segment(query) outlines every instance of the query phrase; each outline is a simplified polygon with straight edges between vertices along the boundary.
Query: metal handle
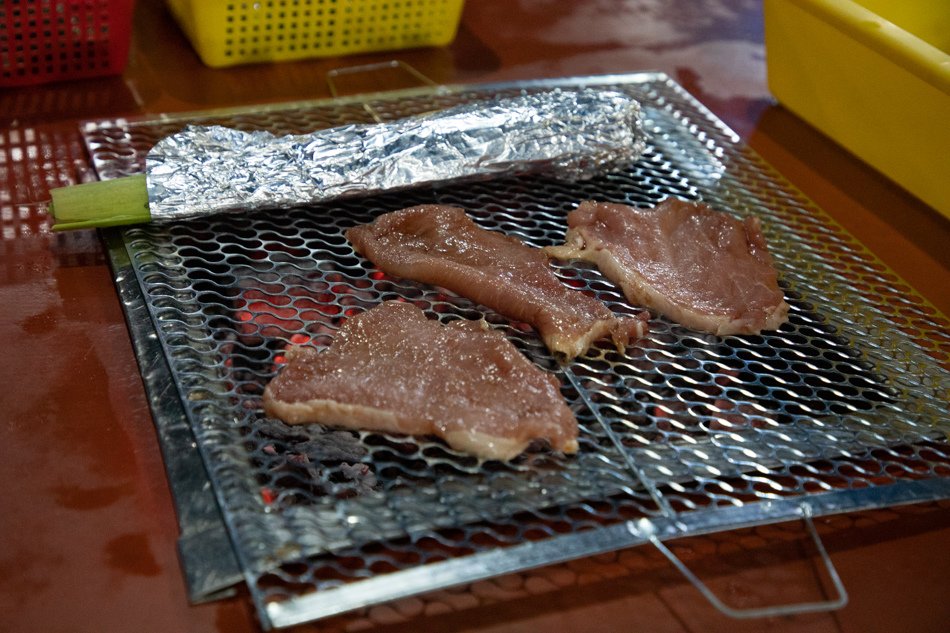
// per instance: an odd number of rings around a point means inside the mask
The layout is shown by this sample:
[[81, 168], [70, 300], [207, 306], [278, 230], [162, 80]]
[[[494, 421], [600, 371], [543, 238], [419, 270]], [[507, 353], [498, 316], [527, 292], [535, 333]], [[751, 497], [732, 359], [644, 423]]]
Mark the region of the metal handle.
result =
[[694, 574], [659, 538], [655, 527], [651, 521], [645, 520], [629, 524], [628, 529], [635, 533], [648, 539], [713, 606], [725, 615], [739, 619], [747, 619], [829, 611], [838, 609], [846, 605], [848, 601], [847, 592], [813, 524], [811, 507], [807, 504], [801, 504], [802, 518], [837, 593], [837, 597], [831, 600], [739, 609], [731, 607], [718, 598], [707, 585]]
[[[327, 72], [326, 77], [327, 85], [332, 97], [336, 98], [339, 96], [335, 80], [341, 76], [373, 72], [383, 70], [393, 70], [398, 69], [406, 72], [422, 84], [437, 89], [443, 87], [409, 64], [398, 60], [391, 60], [386, 62], [381, 62], [333, 69]], [[364, 101], [362, 105], [377, 123], [381, 123], [382, 119], [377, 112], [368, 102]]]

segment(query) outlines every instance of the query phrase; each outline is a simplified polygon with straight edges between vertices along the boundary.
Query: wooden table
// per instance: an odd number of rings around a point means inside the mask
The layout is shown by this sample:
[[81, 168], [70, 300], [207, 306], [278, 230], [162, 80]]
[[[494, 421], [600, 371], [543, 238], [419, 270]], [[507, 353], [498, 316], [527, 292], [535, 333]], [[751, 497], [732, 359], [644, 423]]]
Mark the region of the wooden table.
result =
[[[48, 187], [94, 178], [79, 139], [76, 121], [327, 97], [326, 73], [332, 68], [393, 59], [402, 59], [438, 83], [462, 83], [652, 70], [666, 71], [717, 115], [800, 190], [828, 212], [943, 314], [950, 313], [950, 222], [853, 157], [770, 99], [766, 84], [761, 5], [753, 0], [601, 0], [594, 2], [468, 0], [457, 40], [448, 48], [214, 70], [203, 66], [159, 0], [138, 0], [130, 64], [123, 76], [0, 91], [0, 179], [0, 219], [0, 338], [4, 343], [0, 428], [0, 479], [5, 487], [0, 518], [0, 611], [5, 631], [259, 631], [247, 595], [198, 606], [189, 605], [176, 554], [177, 523], [159, 449], [123, 315], [97, 233], [51, 234], [45, 208]], [[504, 632], [527, 631], [946, 631], [950, 618], [950, 504], [939, 502], [820, 519], [817, 523], [852, 600], [841, 611], [747, 622], [720, 616], [652, 547], [585, 561], [521, 578], [525, 596], [494, 605], [399, 619], [397, 609], [380, 607], [366, 617], [340, 618], [304, 630], [457, 631]], [[727, 600], [744, 606], [827, 595], [813, 562], [766, 529], [688, 540], [693, 567]]]

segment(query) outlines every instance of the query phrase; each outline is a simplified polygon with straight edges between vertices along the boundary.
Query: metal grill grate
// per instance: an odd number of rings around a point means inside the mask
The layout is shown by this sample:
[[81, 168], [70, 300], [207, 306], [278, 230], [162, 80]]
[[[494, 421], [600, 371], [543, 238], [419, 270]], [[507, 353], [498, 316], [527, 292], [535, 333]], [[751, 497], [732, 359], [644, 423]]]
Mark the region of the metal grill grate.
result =
[[[246, 581], [265, 625], [281, 626], [428, 590], [647, 541], [647, 524], [664, 538], [786, 520], [808, 512], [823, 514], [950, 495], [948, 336], [945, 320], [809, 202], [802, 199], [675, 83], [660, 74], [642, 74], [475, 88], [408, 91], [373, 97], [370, 110], [356, 98], [153, 121], [94, 122], [82, 131], [102, 179], [141, 171], [145, 153], [157, 140], [189, 123], [214, 123], [286, 134], [370, 119], [369, 111], [391, 119], [497, 94], [583, 83], [628, 91], [642, 101], [651, 147], [631, 168], [580, 184], [532, 177], [422, 190], [269, 214], [235, 215], [112, 231], [110, 250], [120, 283], [140, 292], [195, 437]], [[761, 216], [791, 311], [788, 325], [760, 336], [718, 337], [697, 333], [660, 318], [651, 320], [651, 336], [622, 355], [605, 344], [565, 367], [550, 356], [533, 330], [437, 288], [385, 276], [351, 250], [343, 231], [387, 211], [422, 203], [461, 205], [482, 227], [512, 234], [537, 247], [561, 243], [567, 211], [586, 198], [649, 206], [667, 196], [699, 199], [737, 214]], [[434, 441], [382, 434], [290, 427], [262, 417], [260, 396], [291, 342], [326, 346], [344, 319], [391, 297], [412, 301], [436, 319], [485, 318], [535, 362], [556, 374], [581, 426], [579, 455], [567, 458], [536, 451], [507, 464], [477, 461]], [[588, 265], [557, 264], [564, 283], [592, 292], [617, 312], [634, 312], [614, 286]]]

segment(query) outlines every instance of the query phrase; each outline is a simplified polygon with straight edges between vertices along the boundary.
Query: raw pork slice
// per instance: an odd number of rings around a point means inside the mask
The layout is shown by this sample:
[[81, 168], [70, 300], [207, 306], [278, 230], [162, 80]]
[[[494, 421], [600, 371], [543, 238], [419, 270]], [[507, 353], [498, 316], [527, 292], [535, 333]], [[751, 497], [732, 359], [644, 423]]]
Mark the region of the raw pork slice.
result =
[[288, 423], [318, 423], [385, 432], [440, 436], [453, 448], [487, 459], [507, 460], [519, 455], [534, 439], [546, 440], [552, 449], [566, 453], [577, 452], [577, 420], [560, 395], [558, 381], [525, 358], [500, 331], [493, 330], [483, 321], [456, 320], [447, 325], [426, 318], [422, 311], [408, 303], [389, 301], [345, 321], [329, 348], [321, 352], [305, 347], [290, 348], [287, 366], [267, 385], [263, 397], [265, 412]]
[[572, 358], [585, 353], [594, 341], [610, 336], [618, 349], [623, 350], [630, 340], [646, 335], [648, 314], [637, 318], [616, 316], [601, 302], [562, 284], [553, 273], [544, 251], [528, 246], [516, 238], [478, 227], [462, 209], [447, 206], [425, 205], [384, 214], [372, 223], [352, 228], [346, 234], [358, 252], [389, 274], [443, 287], [488, 307], [511, 319], [528, 323], [535, 327], [550, 350]]
[[641, 209], [619, 204], [585, 202], [568, 215], [568, 229], [564, 246], [546, 248], [547, 254], [560, 259], [580, 259], [594, 262], [604, 274], [621, 287], [629, 301], [652, 309], [687, 327], [720, 335], [751, 333], [776, 329], [787, 320], [788, 306], [777, 283], [777, 275], [757, 218], [738, 219], [702, 204], [668, 199], [653, 209]]

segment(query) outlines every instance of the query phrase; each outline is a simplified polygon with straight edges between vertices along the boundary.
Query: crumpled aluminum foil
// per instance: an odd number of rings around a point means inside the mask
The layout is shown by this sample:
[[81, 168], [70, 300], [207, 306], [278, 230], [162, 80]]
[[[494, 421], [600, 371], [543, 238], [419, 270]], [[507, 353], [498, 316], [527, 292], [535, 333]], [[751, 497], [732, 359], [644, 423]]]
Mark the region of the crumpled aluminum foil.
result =
[[567, 180], [583, 179], [635, 161], [645, 148], [638, 101], [623, 93], [604, 89], [560, 90], [470, 104], [390, 123], [342, 126], [305, 135], [275, 136], [267, 132], [246, 132], [218, 126], [192, 126], [159, 142], [145, 158], [150, 212], [153, 221], [172, 220], [227, 211], [291, 208], [348, 196], [371, 194], [423, 185], [543, 171]]

